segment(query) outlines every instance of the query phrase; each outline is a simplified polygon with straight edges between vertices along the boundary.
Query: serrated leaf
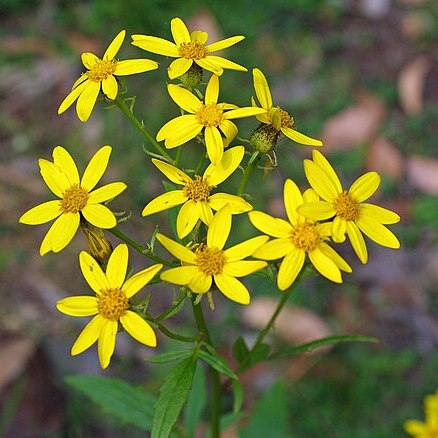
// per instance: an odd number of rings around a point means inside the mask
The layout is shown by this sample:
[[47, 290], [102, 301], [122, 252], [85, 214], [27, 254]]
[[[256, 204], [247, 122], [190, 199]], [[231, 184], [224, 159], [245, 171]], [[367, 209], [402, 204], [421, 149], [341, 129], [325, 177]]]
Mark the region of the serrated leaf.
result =
[[128, 423], [146, 431], [150, 431], [152, 426], [153, 410], [154, 403], [156, 402], [156, 397], [140, 388], [118, 379], [95, 376], [89, 376], [74, 375], [65, 377], [65, 381], [71, 386], [81, 392], [101, 407], [102, 411], [119, 419], [121, 423]]
[[165, 438], [169, 436], [182, 408], [186, 401], [191, 387], [197, 362], [195, 357], [192, 356], [180, 361], [170, 372], [160, 390], [160, 394], [156, 403], [152, 427], [151, 438]]
[[378, 339], [372, 337], [360, 335], [341, 335], [337, 336], [332, 336], [313, 341], [303, 344], [294, 347], [286, 348], [271, 355], [268, 359], [275, 359], [293, 356], [294, 355], [305, 352], [308, 352], [316, 348], [340, 343], [345, 342], [368, 342], [375, 343], [379, 342]]
[[193, 349], [183, 349], [185, 350], [180, 350], [161, 354], [147, 359], [148, 362], [155, 363], [165, 363], [172, 362], [186, 358], [192, 355], [193, 353]]
[[223, 359], [216, 355], [213, 355], [208, 352], [201, 350], [198, 354], [200, 358], [206, 362], [213, 368], [222, 374], [226, 375], [226, 376], [236, 380], [239, 378], [229, 367]]
[[191, 391], [190, 392], [185, 410], [185, 416], [184, 420], [185, 430], [190, 437], [193, 437], [195, 433], [196, 427], [199, 423], [207, 401], [207, 394], [205, 373], [203, 366], [198, 366], [195, 372]]
[[249, 350], [243, 338], [241, 336], [236, 339], [236, 340], [233, 345], [232, 348], [233, 357], [236, 359], [239, 364], [244, 362], [247, 358], [249, 354]]

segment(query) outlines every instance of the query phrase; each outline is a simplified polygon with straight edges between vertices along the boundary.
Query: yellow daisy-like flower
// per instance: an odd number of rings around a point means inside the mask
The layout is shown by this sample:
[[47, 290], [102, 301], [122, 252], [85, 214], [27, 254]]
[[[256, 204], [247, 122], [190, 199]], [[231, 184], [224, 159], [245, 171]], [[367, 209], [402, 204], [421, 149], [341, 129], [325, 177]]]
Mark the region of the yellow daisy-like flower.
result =
[[131, 310], [129, 300], [137, 293], [159, 272], [163, 265], [157, 264], [143, 270], [125, 280], [127, 271], [129, 254], [127, 245], [121, 244], [115, 248], [108, 261], [106, 272], [103, 272], [97, 261], [86, 252], [82, 251], [79, 256], [80, 267], [85, 279], [96, 294], [96, 296], [74, 296], [63, 299], [57, 302], [56, 306], [59, 311], [70, 316], [82, 317], [95, 315], [93, 319], [85, 326], [72, 347], [71, 354], [76, 355], [82, 353], [98, 340], [98, 356], [102, 368], [106, 368], [109, 364], [115, 348], [116, 336], [120, 322], [124, 329], [135, 339], [139, 342], [152, 347], [157, 345], [155, 333], [149, 324], [140, 316]]
[[347, 233], [353, 248], [361, 262], [365, 264], [368, 259], [368, 252], [362, 233], [380, 245], [395, 249], [401, 247], [397, 237], [384, 225], [397, 223], [400, 219], [399, 215], [385, 208], [364, 202], [374, 194], [380, 184], [380, 176], [375, 172], [369, 172], [361, 176], [353, 183], [348, 191], [343, 189], [340, 181], [335, 171], [326, 158], [319, 151], [313, 150], [313, 161], [308, 159], [304, 160], [304, 167], [306, 176], [310, 184], [315, 191], [324, 201], [307, 203], [299, 208], [300, 214], [315, 220], [322, 220], [334, 218], [331, 229], [332, 237], [335, 242], [343, 242]]
[[234, 105], [217, 102], [219, 94], [219, 77], [213, 74], [206, 87], [204, 103], [190, 91], [174, 84], [168, 84], [168, 92], [177, 105], [189, 114], [179, 116], [166, 123], [159, 131], [156, 137], [157, 141], [165, 140], [165, 146], [169, 149], [182, 145], [203, 131], [208, 156], [211, 162], [216, 165], [220, 163], [224, 149], [234, 138], [237, 134], [238, 130], [236, 126], [230, 119], [236, 119], [255, 115], [267, 112], [263, 109], [251, 107], [238, 108]]
[[305, 218], [297, 212], [297, 208], [302, 204], [318, 198], [316, 194], [310, 189], [302, 195], [296, 184], [288, 178], [284, 185], [284, 203], [288, 221], [280, 218], [275, 218], [261, 211], [249, 211], [249, 218], [253, 225], [261, 231], [275, 238], [261, 246], [253, 253], [254, 257], [266, 260], [276, 260], [282, 258], [277, 278], [277, 285], [280, 290], [286, 290], [291, 286], [302, 269], [307, 255], [314, 266], [322, 275], [334, 282], [342, 282], [341, 270], [347, 272], [352, 272], [351, 268], [340, 255], [325, 242], [330, 234], [330, 228], [325, 224], [320, 224]]
[[81, 55], [82, 62], [87, 71], [80, 76], [73, 85], [72, 90], [67, 96], [61, 104], [58, 110], [58, 114], [64, 113], [77, 99], [76, 109], [78, 117], [82, 122], [86, 122], [90, 116], [101, 90], [108, 99], [114, 100], [118, 93], [118, 84], [116, 76], [124, 76], [153, 70], [158, 68], [158, 63], [154, 61], [146, 59], [136, 59], [120, 61], [115, 58], [125, 38], [126, 31], [122, 30], [114, 39], [108, 47], [101, 59], [92, 53], [86, 52]]
[[211, 223], [213, 216], [213, 210], [217, 211], [226, 204], [230, 205], [231, 214], [238, 214], [250, 211], [252, 206], [239, 196], [223, 193], [211, 194], [212, 190], [219, 184], [226, 180], [238, 167], [244, 155], [244, 146], [238, 146], [230, 149], [224, 153], [221, 162], [216, 166], [209, 164], [202, 177], [197, 175], [194, 179], [179, 169], [163, 161], [151, 159], [155, 166], [174, 183], [184, 187], [180, 190], [175, 190], [164, 193], [147, 204], [143, 210], [142, 215], [146, 216], [183, 204], [177, 216], [177, 233], [179, 238], [185, 237], [192, 231], [199, 219], [207, 225]]
[[225, 250], [223, 249], [231, 229], [232, 217], [229, 205], [225, 205], [215, 214], [208, 230], [206, 243], [198, 245], [190, 249], [176, 242], [161, 234], [157, 234], [157, 239], [172, 254], [181, 261], [182, 266], [170, 269], [164, 272], [160, 276], [162, 280], [179, 285], [187, 285], [193, 293], [204, 294], [211, 290], [214, 281], [215, 286], [229, 299], [241, 304], [250, 304], [250, 295], [247, 289], [236, 277], [242, 277], [253, 273], [267, 266], [267, 262], [252, 260], [242, 260], [251, 255], [257, 248], [268, 240], [268, 236], [257, 236]]
[[53, 163], [44, 159], [39, 159], [40, 172], [49, 189], [61, 199], [49, 201], [34, 207], [20, 217], [19, 222], [30, 225], [37, 225], [45, 223], [57, 218], [50, 228], [42, 242], [39, 254], [43, 255], [50, 251], [59, 252], [68, 245], [74, 236], [80, 224], [81, 218], [98, 228], [110, 229], [116, 226], [117, 221], [111, 210], [101, 203], [111, 200], [126, 189], [126, 184], [122, 182], [114, 182], [93, 190], [103, 175], [107, 167], [112, 148], [108, 145], [102, 147], [91, 159], [80, 179], [77, 167], [71, 155], [62, 146], [57, 146], [53, 151]]
[[[279, 106], [273, 106], [273, 102], [269, 86], [265, 76], [259, 69], [255, 68], [253, 71], [253, 79], [255, 92], [261, 107], [266, 110], [266, 113], [257, 115], [257, 119], [262, 123], [274, 129], [271, 144], [265, 146], [267, 150], [261, 150], [261, 152], [268, 152], [275, 144], [279, 134], [281, 132], [286, 136], [296, 142], [301, 144], [313, 146], [323, 146], [322, 141], [309, 137], [299, 132], [295, 128], [295, 123], [293, 117], [287, 112]], [[258, 106], [254, 98], [252, 98], [252, 105], [257, 108]], [[268, 134], [264, 132], [264, 137]]]
[[247, 71], [246, 68], [224, 58], [210, 54], [234, 45], [244, 39], [244, 36], [235, 36], [207, 45], [208, 33], [204, 31], [195, 31], [190, 34], [183, 21], [179, 18], [175, 18], [171, 20], [171, 31], [175, 43], [169, 41], [161, 38], [147, 35], [132, 35], [133, 40], [132, 44], [140, 48], [153, 53], [176, 58], [169, 66], [168, 73], [170, 79], [174, 79], [182, 75], [187, 72], [194, 62], [204, 69], [212, 72], [217, 75], [222, 75], [224, 69], [229, 69], [243, 71]]
[[417, 420], [407, 420], [404, 424], [404, 428], [406, 432], [411, 436], [415, 438], [438, 438], [438, 393], [427, 396], [424, 403], [425, 417], [425, 423]]

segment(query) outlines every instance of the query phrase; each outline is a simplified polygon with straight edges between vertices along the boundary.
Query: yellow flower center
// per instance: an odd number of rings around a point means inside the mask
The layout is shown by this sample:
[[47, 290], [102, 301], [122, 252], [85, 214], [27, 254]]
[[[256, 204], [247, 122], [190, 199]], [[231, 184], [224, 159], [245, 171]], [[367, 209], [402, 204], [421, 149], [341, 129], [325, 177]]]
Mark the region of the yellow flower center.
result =
[[341, 218], [347, 221], [353, 221], [359, 218], [360, 210], [360, 203], [347, 192], [343, 192], [334, 200], [333, 205], [335, 209], [337, 215]]
[[114, 74], [117, 66], [117, 60], [100, 60], [96, 62], [90, 70], [85, 73], [91, 81], [98, 82], [102, 81], [108, 77]]
[[428, 426], [427, 429], [427, 437], [430, 438], [438, 438], [438, 428], [433, 426]]
[[129, 301], [124, 292], [118, 288], [111, 288], [106, 290], [102, 290], [100, 295], [97, 298], [97, 303], [98, 311], [100, 315], [107, 319], [113, 320], [117, 320], [126, 313], [130, 306]]
[[295, 127], [295, 123], [293, 117], [289, 115], [289, 113], [284, 110], [280, 107], [278, 107], [280, 112], [280, 119], [281, 127], [284, 128], [290, 128], [294, 129]]
[[208, 49], [201, 43], [197, 41], [195, 41], [188, 43], [181, 43], [178, 48], [178, 52], [181, 58], [192, 59], [196, 60], [204, 58], [209, 54]]
[[211, 187], [207, 183], [201, 176], [196, 175], [195, 179], [190, 181], [186, 183], [183, 189], [183, 193], [190, 199], [196, 201], [204, 201], [204, 202], [208, 201], [210, 195]]
[[290, 236], [291, 240], [295, 247], [306, 252], [309, 252], [315, 249], [321, 241], [321, 237], [317, 228], [315, 224], [310, 222], [306, 222], [295, 225], [292, 231]]
[[63, 196], [60, 202], [60, 206], [64, 213], [77, 213], [81, 211], [86, 205], [89, 197], [89, 192], [78, 184], [74, 184], [63, 192]]
[[211, 248], [205, 245], [200, 245], [196, 251], [196, 264], [204, 274], [209, 275], [213, 275], [220, 274], [226, 261], [223, 251], [215, 247]]
[[215, 103], [204, 105], [198, 110], [197, 110], [195, 114], [197, 119], [202, 125], [207, 126], [219, 126], [223, 119], [223, 112], [222, 107]]

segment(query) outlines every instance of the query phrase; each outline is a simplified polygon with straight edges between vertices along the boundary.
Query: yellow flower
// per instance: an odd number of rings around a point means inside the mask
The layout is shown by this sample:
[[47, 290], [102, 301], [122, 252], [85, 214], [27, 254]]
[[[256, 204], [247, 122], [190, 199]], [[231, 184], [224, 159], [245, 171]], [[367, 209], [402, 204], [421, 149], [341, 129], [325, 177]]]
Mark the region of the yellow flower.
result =
[[34, 207], [20, 217], [19, 222], [30, 225], [37, 225], [45, 223], [57, 218], [47, 233], [40, 247], [40, 254], [43, 255], [50, 251], [59, 252], [68, 245], [74, 236], [80, 224], [82, 218], [98, 228], [108, 229], [116, 227], [117, 221], [111, 210], [102, 203], [110, 200], [125, 190], [127, 186], [122, 182], [114, 182], [93, 190], [105, 171], [108, 163], [112, 148], [108, 145], [102, 147], [91, 159], [80, 179], [77, 167], [70, 154], [62, 146], [57, 146], [53, 151], [54, 163], [43, 159], [39, 159], [40, 172], [49, 189], [61, 199], [49, 201]]
[[253, 273], [267, 266], [267, 262], [251, 260], [242, 260], [251, 255], [257, 248], [268, 240], [268, 236], [258, 236], [243, 242], [225, 250], [223, 249], [231, 229], [232, 218], [229, 205], [225, 205], [215, 214], [208, 230], [206, 243], [196, 246], [192, 250], [172, 240], [161, 234], [157, 234], [157, 239], [172, 254], [181, 261], [182, 266], [165, 271], [160, 276], [162, 280], [179, 285], [187, 285], [194, 293], [203, 294], [211, 290], [213, 281], [215, 285], [227, 298], [241, 304], [248, 304], [250, 300], [250, 295], [247, 289], [236, 277], [242, 277]]
[[102, 91], [108, 99], [114, 100], [118, 92], [118, 82], [115, 76], [124, 76], [149, 71], [158, 68], [158, 63], [154, 61], [146, 59], [135, 59], [122, 61], [118, 61], [115, 57], [123, 42], [126, 34], [124, 29], [114, 38], [101, 59], [92, 53], [87, 52], [82, 53], [81, 60], [87, 71], [80, 76], [73, 85], [72, 90], [67, 96], [61, 104], [58, 110], [58, 114], [64, 113], [77, 99], [76, 109], [78, 117], [82, 122], [86, 122], [90, 116], [100, 91]]
[[227, 179], [238, 167], [244, 155], [244, 146], [237, 146], [225, 152], [219, 165], [209, 164], [202, 177], [197, 175], [193, 179], [181, 170], [163, 161], [151, 159], [155, 166], [174, 183], [184, 187], [180, 190], [175, 190], [164, 193], [147, 204], [143, 210], [142, 215], [146, 216], [183, 204], [177, 216], [177, 231], [179, 239], [187, 236], [194, 227], [199, 219], [207, 225], [211, 223], [213, 216], [213, 210], [217, 211], [228, 203], [232, 214], [240, 214], [251, 210], [252, 206], [239, 196], [223, 193], [210, 194], [212, 190], [219, 184]]
[[[206, 87], [204, 103], [189, 91], [174, 84], [168, 84], [168, 92], [177, 105], [189, 114], [179, 116], [166, 123], [159, 131], [156, 137], [157, 141], [165, 140], [165, 145], [168, 149], [180, 146], [204, 131], [205, 143], [209, 159], [215, 165], [221, 162], [224, 148], [231, 142], [238, 132], [236, 125], [230, 119], [246, 117], [264, 113], [264, 109], [249, 107], [238, 108], [234, 105], [222, 103], [217, 103], [219, 92], [219, 77], [213, 74]], [[232, 108], [228, 111], [223, 111]]]
[[95, 316], [85, 327], [80, 334], [71, 349], [71, 354], [76, 355], [82, 353], [98, 340], [98, 356], [102, 368], [107, 368], [114, 351], [119, 322], [130, 335], [139, 342], [152, 347], [157, 345], [155, 333], [149, 324], [141, 317], [130, 309], [130, 299], [138, 292], [159, 272], [163, 265], [157, 264], [143, 270], [125, 280], [128, 266], [128, 247], [124, 244], [120, 244], [114, 250], [109, 259], [106, 272], [103, 272], [97, 261], [86, 252], [82, 251], [79, 256], [81, 270], [87, 282], [97, 296], [74, 296], [63, 299], [57, 302], [56, 306], [59, 311], [70, 316]]
[[322, 220], [334, 217], [331, 230], [332, 237], [335, 242], [344, 242], [346, 233], [358, 257], [362, 263], [366, 263], [368, 259], [367, 248], [362, 233], [380, 245], [391, 248], [399, 248], [400, 244], [396, 236], [383, 224], [393, 224], [399, 222], [400, 218], [396, 213], [381, 207], [363, 202], [374, 194], [380, 183], [380, 176], [375, 172], [369, 172], [361, 176], [353, 183], [348, 191], [343, 189], [340, 181], [336, 173], [326, 158], [319, 151], [313, 150], [313, 160], [304, 160], [304, 167], [306, 176], [310, 184], [315, 191], [324, 201], [308, 203], [299, 208], [300, 214], [315, 220]]
[[175, 18], [171, 20], [171, 31], [175, 43], [157, 37], [146, 35], [132, 35], [133, 45], [153, 53], [176, 58], [169, 66], [168, 73], [170, 79], [174, 79], [182, 75], [187, 72], [194, 62], [202, 68], [212, 72], [217, 75], [222, 75], [224, 69], [229, 69], [243, 71], [247, 71], [247, 69], [233, 62], [218, 56], [210, 54], [229, 47], [243, 40], [244, 36], [234, 36], [221, 41], [206, 45], [208, 37], [208, 33], [203, 31], [195, 31], [190, 34], [183, 21], [179, 18]]
[[340, 255], [325, 242], [328, 238], [330, 231], [326, 224], [320, 224], [309, 220], [297, 213], [297, 208], [304, 202], [317, 199], [316, 193], [309, 189], [302, 195], [296, 184], [292, 180], [286, 179], [284, 187], [284, 203], [288, 220], [273, 217], [261, 211], [248, 212], [251, 223], [261, 231], [275, 238], [261, 246], [253, 253], [254, 257], [266, 260], [276, 260], [282, 258], [277, 278], [277, 285], [280, 290], [285, 290], [291, 286], [302, 269], [307, 254], [314, 267], [324, 276], [334, 282], [343, 282], [340, 270], [351, 273], [351, 268]]
[[404, 424], [404, 428], [406, 432], [411, 436], [417, 438], [438, 438], [438, 392], [432, 395], [428, 395], [425, 399], [424, 406], [425, 416], [426, 418], [424, 423], [420, 421], [416, 420], [407, 420]]
[[[261, 107], [267, 111], [266, 113], [257, 115], [257, 119], [262, 123], [267, 125], [275, 130], [274, 140], [271, 149], [275, 144], [279, 133], [281, 132], [289, 138], [298, 143], [313, 146], [321, 146], [323, 145], [322, 141], [309, 137], [299, 132], [295, 128], [295, 123], [293, 117], [287, 112], [279, 106], [273, 106], [272, 98], [269, 86], [265, 76], [259, 69], [255, 68], [253, 71], [253, 75], [254, 87], [256, 95]], [[257, 108], [257, 104], [254, 98], [252, 98], [252, 105]], [[268, 152], [268, 150], [263, 150], [260, 152]]]

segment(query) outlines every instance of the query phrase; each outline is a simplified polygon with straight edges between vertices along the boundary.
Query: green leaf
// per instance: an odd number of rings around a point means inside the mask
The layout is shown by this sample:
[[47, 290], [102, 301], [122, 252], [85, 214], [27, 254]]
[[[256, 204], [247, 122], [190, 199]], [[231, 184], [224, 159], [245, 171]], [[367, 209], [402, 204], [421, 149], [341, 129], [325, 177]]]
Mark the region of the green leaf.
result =
[[[221, 432], [228, 428], [230, 425], [237, 421], [242, 417], [242, 413], [238, 412], [240, 413], [231, 413], [221, 416], [220, 421], [220, 430]], [[206, 435], [206, 438], [211, 438], [211, 432], [209, 429]]]
[[238, 380], [233, 380], [231, 383], [232, 388], [234, 397], [233, 406], [233, 413], [239, 413], [242, 407], [244, 398], [244, 394], [243, 387], [240, 381]]
[[253, 365], [264, 360], [268, 357], [270, 349], [270, 345], [261, 343], [255, 349], [251, 351], [250, 356], [250, 362], [249, 360], [250, 365]]
[[196, 368], [194, 376], [192, 388], [190, 392], [185, 410], [185, 416], [184, 423], [186, 432], [190, 437], [194, 436], [196, 428], [200, 421], [202, 413], [205, 407], [207, 400], [206, 378], [203, 365]]
[[153, 414], [153, 408], [156, 398], [139, 387], [131, 385], [119, 379], [109, 378], [98, 376], [90, 376], [72, 375], [65, 378], [67, 383], [84, 394], [94, 402], [99, 405], [104, 412], [121, 420], [121, 422], [131, 424], [143, 430], [147, 431], [151, 430]]
[[206, 362], [213, 368], [219, 372], [233, 379], [238, 379], [238, 376], [233, 372], [225, 361], [220, 357], [215, 354], [214, 356], [208, 352], [201, 350], [199, 353], [199, 357]]
[[367, 336], [359, 335], [340, 335], [338, 336], [332, 336], [313, 341], [303, 344], [294, 347], [286, 348], [273, 354], [268, 358], [269, 360], [293, 356], [294, 355], [305, 352], [308, 352], [316, 348], [328, 345], [336, 344], [344, 342], [367, 342], [376, 343], [380, 341], [375, 338]]
[[166, 353], [165, 353], [152, 357], [148, 358], [147, 361], [153, 363], [166, 363], [175, 361], [183, 359], [188, 357], [192, 355], [193, 353], [193, 349], [185, 349], [183, 350], [174, 351]]
[[252, 414], [246, 426], [241, 432], [240, 437], [245, 438], [261, 437], [280, 438], [291, 436], [288, 432], [288, 419], [287, 392], [282, 382], [277, 382], [268, 389], [254, 407]]
[[183, 406], [187, 399], [192, 383], [197, 362], [195, 357], [192, 356], [180, 361], [170, 372], [160, 390], [160, 394], [156, 403], [152, 427], [151, 438], [165, 438], [169, 436]]
[[236, 339], [236, 340], [233, 345], [232, 348], [233, 357], [236, 359], [239, 364], [244, 362], [247, 358], [249, 353], [249, 350], [243, 338], [241, 336]]

